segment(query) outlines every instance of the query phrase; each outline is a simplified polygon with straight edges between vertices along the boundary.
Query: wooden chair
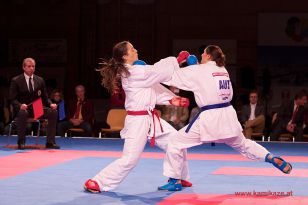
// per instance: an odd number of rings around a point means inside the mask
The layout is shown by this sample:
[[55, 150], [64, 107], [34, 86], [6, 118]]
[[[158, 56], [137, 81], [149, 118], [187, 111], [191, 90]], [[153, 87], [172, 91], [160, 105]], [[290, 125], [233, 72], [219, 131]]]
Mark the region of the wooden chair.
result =
[[107, 122], [110, 127], [111, 128], [102, 128], [100, 134], [99, 132], [99, 137], [100, 139], [103, 135], [104, 137], [106, 133], [118, 133], [123, 129], [126, 115], [127, 115], [127, 113], [125, 109], [110, 109], [107, 116]]
[[65, 134], [65, 138], [66, 137], [69, 135], [71, 138], [73, 132], [74, 133], [82, 133], [85, 131], [81, 128], [71, 128], [67, 130]]
[[256, 133], [252, 133], [251, 138], [256, 138], [261, 137], [263, 142], [264, 140], [265, 142], [265, 137], [263, 132], [254, 132]]
[[288, 133], [284, 133], [280, 135], [280, 141], [289, 141], [290, 139], [294, 142], [295, 142], [295, 138], [292, 134]]

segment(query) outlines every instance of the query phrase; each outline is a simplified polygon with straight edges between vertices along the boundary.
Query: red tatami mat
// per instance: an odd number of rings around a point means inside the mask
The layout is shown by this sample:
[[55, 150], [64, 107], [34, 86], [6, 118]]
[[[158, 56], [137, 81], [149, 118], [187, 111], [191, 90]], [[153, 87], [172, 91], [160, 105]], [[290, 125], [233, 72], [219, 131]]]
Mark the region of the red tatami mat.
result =
[[[57, 164], [84, 157], [106, 157], [117, 158], [121, 156], [122, 152], [116, 151], [90, 151], [68, 150], [30, 150], [24, 152], [18, 153], [11, 155], [0, 157], [0, 162], [1, 166], [0, 173], [0, 179], [1, 179], [33, 171], [39, 169], [55, 165]], [[200, 154], [192, 153], [188, 155], [188, 160], [202, 160], [243, 161], [251, 161], [238, 154]], [[165, 155], [164, 153], [148, 152], [144, 152], [141, 157], [143, 158], [156, 159], [163, 159]], [[287, 156], [286, 159], [291, 162], [308, 162], [308, 157], [298, 156]], [[307, 174], [304, 176], [307, 177], [308, 171], [306, 170]]]
[[206, 205], [246, 205], [301, 205], [308, 204], [308, 197], [292, 196], [238, 196], [234, 194], [225, 195], [213, 194], [185, 194], [175, 193], [170, 197], [157, 204], [158, 205]]

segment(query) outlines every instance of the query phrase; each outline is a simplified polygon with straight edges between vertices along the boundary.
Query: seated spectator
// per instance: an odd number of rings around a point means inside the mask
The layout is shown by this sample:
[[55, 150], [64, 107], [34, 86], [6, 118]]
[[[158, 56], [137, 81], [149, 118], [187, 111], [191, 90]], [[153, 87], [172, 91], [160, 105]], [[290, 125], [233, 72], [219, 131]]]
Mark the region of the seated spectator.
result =
[[[65, 115], [64, 102], [63, 95], [61, 91], [57, 89], [56, 89], [52, 91], [50, 97], [50, 101], [51, 99], [52, 103], [54, 103], [58, 105], [57, 109], [58, 111], [58, 122], [60, 122], [66, 120]], [[64, 109], [61, 111], [60, 113], [60, 109]], [[63, 108], [60, 107], [63, 106]]]
[[262, 133], [264, 129], [265, 123], [265, 119], [264, 106], [259, 103], [258, 100], [258, 93], [255, 91], [251, 91], [249, 95], [249, 102], [251, 102], [247, 105], [244, 105], [241, 112], [241, 122], [244, 128], [244, 134], [246, 138], [251, 139], [252, 132], [253, 133]]
[[[185, 126], [187, 120], [189, 116], [189, 112], [187, 107], [180, 107], [172, 105], [167, 105], [162, 108], [162, 118], [171, 124], [174, 128], [178, 130]], [[176, 94], [178, 94], [179, 90], [178, 89], [174, 87], [170, 87], [170, 90]]]
[[306, 104], [307, 100], [307, 94], [305, 91], [301, 91], [296, 94], [295, 99], [287, 103], [284, 103], [281, 105], [277, 114], [277, 117], [273, 124], [273, 129], [271, 135], [271, 140], [278, 140], [278, 139], [282, 133], [291, 133], [295, 137], [296, 141], [302, 141], [303, 132], [304, 116], [304, 109], [305, 111], [304, 105]]
[[92, 127], [94, 112], [93, 106], [92, 102], [88, 100], [85, 96], [85, 89], [83, 85], [80, 85], [76, 86], [75, 91], [77, 98], [72, 102], [68, 105], [67, 121], [61, 122], [58, 125], [58, 135], [63, 136], [64, 136], [68, 129], [74, 128], [82, 128], [84, 131], [84, 135], [87, 136], [92, 136]]

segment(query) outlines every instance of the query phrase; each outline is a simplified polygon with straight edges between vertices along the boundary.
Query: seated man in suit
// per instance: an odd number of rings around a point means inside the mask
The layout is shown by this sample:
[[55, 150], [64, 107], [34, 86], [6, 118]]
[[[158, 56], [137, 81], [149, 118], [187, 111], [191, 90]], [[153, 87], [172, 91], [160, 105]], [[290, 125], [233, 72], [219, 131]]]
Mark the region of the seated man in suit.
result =
[[59, 149], [59, 146], [55, 142], [56, 127], [57, 115], [57, 105], [52, 103], [48, 98], [46, 91], [45, 82], [40, 76], [34, 75], [35, 69], [35, 60], [31, 58], [25, 58], [23, 61], [23, 67], [24, 73], [17, 76], [13, 78], [11, 82], [9, 94], [9, 98], [13, 107], [15, 119], [17, 127], [18, 139], [18, 149], [25, 149], [25, 139], [27, 123], [27, 119], [33, 117], [33, 109], [31, 105], [28, 105], [40, 97], [42, 98], [43, 105], [45, 106], [44, 110], [44, 114], [43, 118], [45, 118], [48, 120], [47, 131], [47, 137], [46, 148], [52, 148]]
[[287, 133], [292, 133], [293, 135], [296, 139], [296, 141], [302, 141], [303, 132], [304, 114], [305, 109], [304, 106], [306, 104], [307, 100], [307, 94], [305, 91], [301, 91], [296, 94], [295, 99], [287, 103], [284, 103], [281, 105], [277, 114], [277, 117], [273, 124], [273, 128], [272, 132], [270, 136], [272, 141], [273, 140], [278, 140], [278, 139], [282, 133], [289, 132]]
[[264, 107], [258, 101], [258, 93], [255, 91], [251, 91], [249, 95], [249, 99], [250, 103], [249, 105], [244, 105], [242, 109], [241, 116], [241, 123], [243, 124], [244, 130], [244, 134], [246, 138], [251, 139], [251, 136], [253, 132], [255, 132], [262, 133], [264, 129], [265, 124], [265, 120]]
[[94, 114], [94, 111], [92, 102], [88, 100], [85, 96], [85, 89], [83, 85], [80, 85], [76, 86], [75, 91], [77, 97], [74, 101], [69, 104], [67, 116], [68, 121], [60, 122], [58, 125], [58, 135], [63, 136], [64, 136], [66, 131], [71, 128], [75, 127], [82, 128], [84, 131], [85, 136], [92, 136], [92, 126]]

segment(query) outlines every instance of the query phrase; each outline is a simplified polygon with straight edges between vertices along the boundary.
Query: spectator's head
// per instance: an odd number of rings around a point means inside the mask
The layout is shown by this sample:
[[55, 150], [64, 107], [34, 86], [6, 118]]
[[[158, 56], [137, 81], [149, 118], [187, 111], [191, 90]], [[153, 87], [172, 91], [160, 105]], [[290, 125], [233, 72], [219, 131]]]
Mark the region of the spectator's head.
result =
[[50, 97], [53, 102], [58, 103], [63, 99], [63, 96], [61, 91], [57, 89], [56, 89], [52, 91]]
[[83, 85], [79, 85], [75, 87], [75, 92], [78, 99], [79, 100], [84, 100], [85, 96], [85, 87]]
[[257, 91], [251, 91], [249, 94], [249, 98], [250, 104], [256, 104], [258, 101], [258, 95]]
[[34, 74], [35, 70], [35, 60], [32, 58], [25, 58], [23, 61], [22, 65], [23, 67], [24, 73], [29, 76], [32, 76]]
[[300, 106], [300, 105], [304, 106], [307, 102], [307, 92], [304, 90], [302, 90], [298, 92], [295, 96], [295, 103]]
[[221, 67], [225, 66], [225, 60], [226, 62], [225, 56], [220, 47], [215, 45], [210, 45], [206, 47], [202, 55], [201, 63], [207, 63], [209, 61], [215, 61], [217, 66]]

